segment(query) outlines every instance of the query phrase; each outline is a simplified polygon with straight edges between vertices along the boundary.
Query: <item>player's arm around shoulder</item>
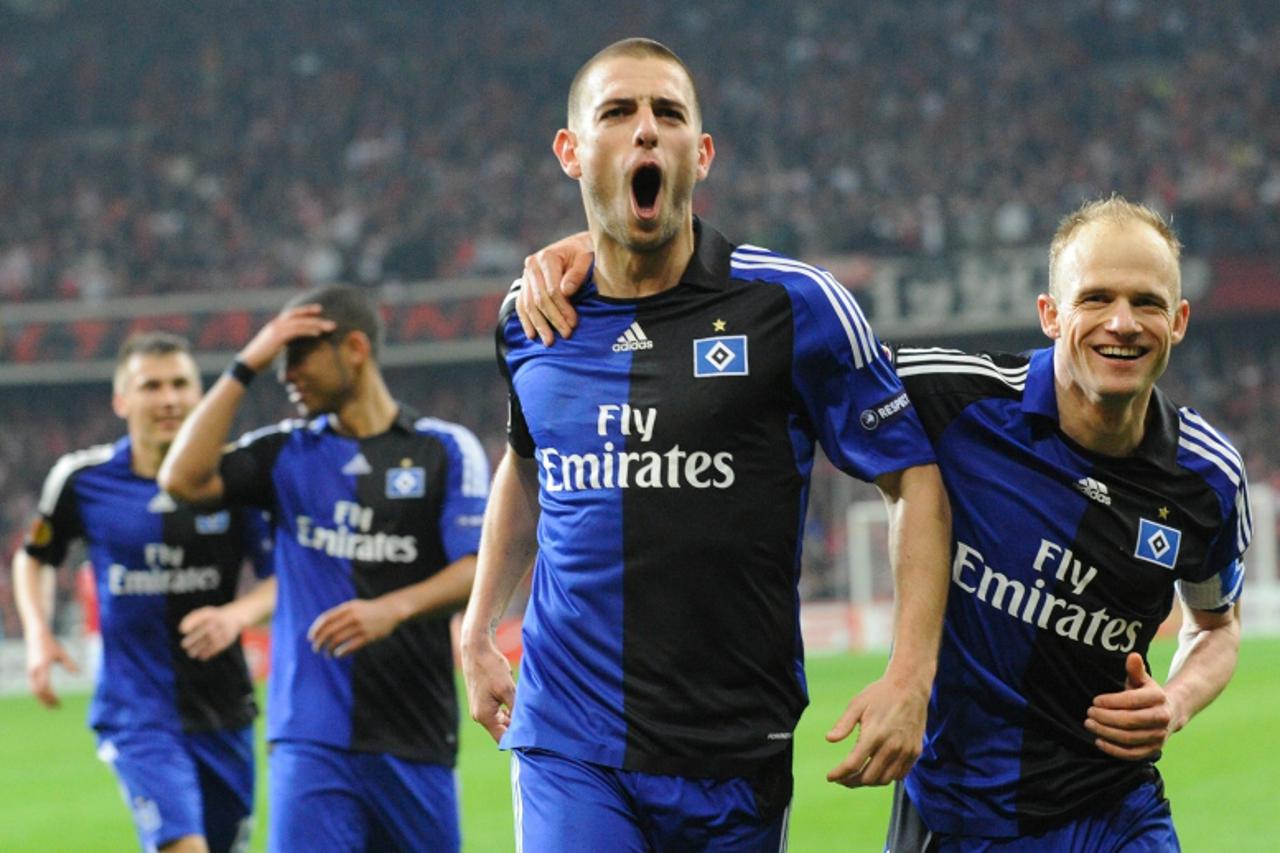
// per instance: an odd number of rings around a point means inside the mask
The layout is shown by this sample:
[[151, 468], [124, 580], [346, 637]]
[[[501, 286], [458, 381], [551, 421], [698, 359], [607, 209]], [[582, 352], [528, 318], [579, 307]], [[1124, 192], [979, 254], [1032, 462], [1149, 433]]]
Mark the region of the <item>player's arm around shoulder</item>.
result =
[[460, 640], [462, 664], [472, 719], [481, 724], [497, 742], [506, 733], [515, 699], [515, 686], [509, 662], [497, 647], [496, 634], [498, 624], [517, 586], [532, 566], [537, 550], [536, 532], [539, 515], [537, 468], [533, 459], [520, 456], [510, 446], [497, 468], [483, 526], [474, 588], [463, 620]]

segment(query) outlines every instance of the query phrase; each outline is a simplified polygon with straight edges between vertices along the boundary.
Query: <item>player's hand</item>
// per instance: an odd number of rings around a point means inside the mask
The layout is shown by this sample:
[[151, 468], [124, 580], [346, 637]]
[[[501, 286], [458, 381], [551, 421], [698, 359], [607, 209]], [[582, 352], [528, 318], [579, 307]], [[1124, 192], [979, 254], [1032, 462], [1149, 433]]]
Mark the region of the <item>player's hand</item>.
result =
[[188, 613], [179, 624], [179, 631], [182, 635], [181, 646], [188, 656], [196, 660], [206, 661], [219, 654], [235, 642], [246, 626], [233, 609], [226, 605], [201, 607]]
[[546, 346], [551, 346], [557, 333], [565, 338], [570, 337], [577, 322], [577, 315], [569, 299], [586, 280], [594, 255], [589, 233], [585, 231], [562, 239], [525, 258], [521, 289], [516, 300], [516, 309], [523, 331], [530, 340], [538, 336]]
[[322, 316], [322, 307], [316, 304], [307, 304], [283, 310], [263, 327], [239, 353], [238, 357], [249, 367], [258, 373], [268, 367], [289, 342], [303, 337], [317, 337], [332, 331], [336, 328], [335, 322]]
[[1086, 729], [1095, 736], [1097, 748], [1108, 755], [1121, 759], [1137, 761], [1150, 758], [1161, 750], [1173, 731], [1174, 710], [1162, 686], [1147, 672], [1140, 654], [1131, 652], [1126, 659], [1126, 687], [1124, 691], [1096, 696], [1084, 722]]
[[467, 691], [471, 718], [482, 725], [496, 742], [500, 741], [510, 724], [515, 698], [515, 684], [510, 665], [491, 636], [485, 635], [481, 639], [470, 641], [464, 638], [460, 645], [463, 673]]
[[80, 671], [78, 666], [54, 636], [50, 633], [44, 632], [29, 640], [26, 647], [27, 655], [26, 667], [29, 686], [32, 693], [42, 704], [49, 708], [58, 708], [61, 702], [52, 687], [51, 669], [54, 663], [61, 664], [68, 672], [76, 673]]
[[326, 611], [315, 619], [308, 630], [307, 637], [316, 653], [341, 657], [346, 656], [390, 634], [400, 622], [399, 615], [388, 603], [379, 599], [352, 599]]
[[851, 700], [844, 713], [825, 737], [829, 742], [836, 743], [847, 737], [857, 726], [860, 730], [854, 747], [847, 757], [827, 774], [827, 780], [851, 788], [884, 785], [904, 778], [922, 751], [930, 684], [895, 680], [886, 675], [868, 686]]

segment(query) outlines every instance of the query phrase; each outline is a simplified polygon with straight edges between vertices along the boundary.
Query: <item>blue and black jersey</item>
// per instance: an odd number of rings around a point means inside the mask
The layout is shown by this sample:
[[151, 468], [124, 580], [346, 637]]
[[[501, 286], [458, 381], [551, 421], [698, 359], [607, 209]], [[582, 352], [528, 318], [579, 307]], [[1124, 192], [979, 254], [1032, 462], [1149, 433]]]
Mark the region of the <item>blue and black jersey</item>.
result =
[[573, 337], [548, 348], [524, 338], [509, 297], [498, 327], [499, 360], [511, 386], [510, 442], [516, 453], [536, 459], [540, 486], [539, 549], [523, 631], [525, 651], [513, 721], [503, 746], [543, 748], [586, 761], [637, 771], [707, 777], [745, 774], [786, 751], [807, 698], [798, 618], [800, 550], [815, 443], [845, 472], [866, 480], [934, 460], [925, 433], [853, 297], [825, 271], [749, 246], [735, 247], [707, 225], [695, 222], [697, 248], [677, 287], [647, 298], [624, 300], [603, 297], [589, 280], [576, 300], [580, 323]]
[[244, 559], [251, 558], [260, 577], [271, 572], [269, 531], [259, 512], [222, 510], [198, 512], [177, 503], [161, 490], [154, 479], [140, 477], [131, 470], [131, 443], [124, 437], [113, 445], [103, 445], [65, 455], [50, 471], [41, 494], [38, 519], [24, 546], [32, 557], [50, 565], [60, 565], [72, 540], [84, 538], [94, 573], [102, 637], [102, 663], [89, 716], [90, 725], [99, 730], [156, 728], [197, 732], [248, 726], [256, 715], [252, 686], [239, 642], [208, 661], [193, 660], [181, 649], [178, 625], [188, 613], [200, 607], [223, 605], [234, 599]]
[[372, 598], [427, 579], [454, 561], [476, 552], [489, 481], [488, 464], [478, 440], [464, 427], [430, 418], [416, 418], [403, 408], [387, 432], [359, 439], [338, 434], [327, 415], [308, 421], [288, 421], [247, 434], [223, 458], [220, 469], [228, 502], [270, 508], [276, 521], [278, 596], [273, 625], [272, 674], [269, 684], [268, 739], [308, 741], [365, 752], [386, 752], [410, 760], [452, 765], [456, 758], [458, 717], [448, 616], [402, 622], [390, 635], [343, 658], [314, 653], [306, 635], [313, 621], [327, 610], [355, 598]]
[[1240, 596], [1250, 527], [1246, 480], [1240, 456], [1225, 438], [1189, 408], [1178, 409], [1156, 388], [1142, 443], [1133, 455], [1121, 458], [1100, 456], [1076, 445], [1059, 429], [1052, 348], [1025, 355], [966, 355], [952, 350], [900, 349], [895, 360], [900, 375], [934, 445], [952, 506], [954, 547], [949, 600], [923, 755], [905, 781], [910, 797], [934, 832], [1005, 837], [1030, 833], [1116, 801], [1143, 782], [1157, 779], [1154, 763], [1121, 761], [1098, 751], [1083, 723], [1094, 696], [1124, 690], [1126, 656], [1135, 651], [1145, 655], [1158, 627], [1170, 612], [1175, 591], [1196, 610], [1222, 610]]

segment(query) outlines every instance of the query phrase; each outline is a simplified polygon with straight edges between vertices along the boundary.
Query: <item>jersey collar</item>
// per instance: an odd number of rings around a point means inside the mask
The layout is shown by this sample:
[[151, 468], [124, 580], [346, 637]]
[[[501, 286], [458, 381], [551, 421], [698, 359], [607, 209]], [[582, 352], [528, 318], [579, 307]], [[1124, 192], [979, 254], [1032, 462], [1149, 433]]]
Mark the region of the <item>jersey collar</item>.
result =
[[[1147, 459], [1165, 467], [1176, 461], [1178, 434], [1178, 418], [1176, 408], [1157, 386], [1153, 391], [1149, 406], [1146, 425], [1142, 441], [1132, 456]], [[1053, 421], [1056, 427], [1059, 421], [1054, 380], [1053, 347], [1032, 351], [1022, 402], [1023, 411], [1029, 414], [1042, 416]]]
[[[388, 431], [397, 430], [408, 433], [415, 433], [415, 424], [420, 418], [416, 411], [397, 400], [397, 413], [390, 426]], [[348, 437], [338, 431], [333, 425], [334, 419], [332, 413], [325, 413], [314, 418], [310, 423], [311, 430], [316, 433], [327, 432], [344, 437]]]
[[[693, 222], [695, 243], [693, 255], [681, 276], [678, 286], [688, 286], [708, 290], [718, 291], [725, 290], [729, 284], [730, 258], [734, 247], [724, 236], [695, 216]], [[583, 286], [571, 300], [575, 303], [597, 293], [593, 265]]]

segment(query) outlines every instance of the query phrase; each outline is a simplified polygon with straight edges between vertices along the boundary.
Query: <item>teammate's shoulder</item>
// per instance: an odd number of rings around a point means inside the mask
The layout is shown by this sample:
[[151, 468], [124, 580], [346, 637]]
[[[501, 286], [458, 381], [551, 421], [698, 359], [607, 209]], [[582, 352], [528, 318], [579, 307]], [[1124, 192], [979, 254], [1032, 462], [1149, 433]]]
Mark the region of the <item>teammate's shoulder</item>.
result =
[[907, 386], [928, 387], [936, 391], [965, 392], [980, 395], [1017, 396], [1025, 389], [1031, 358], [1025, 354], [1003, 353], [969, 353], [956, 349], [933, 347], [898, 347], [893, 352], [895, 368], [899, 376]]
[[106, 443], [69, 452], [60, 457], [51, 468], [46, 478], [43, 490], [42, 505], [50, 495], [55, 496], [61, 492], [69, 480], [79, 472], [108, 463], [115, 457], [119, 448], [114, 444]]
[[51, 471], [63, 471], [68, 475], [84, 468], [102, 465], [109, 461], [115, 456], [119, 449], [118, 444], [104, 443], [64, 453], [56, 462]]
[[456, 463], [460, 461], [462, 472], [462, 486], [464, 495], [487, 495], [489, 472], [488, 459], [482, 444], [472, 430], [460, 424], [432, 417], [419, 417], [414, 422], [414, 428], [418, 433], [432, 436], [449, 448]]
[[279, 440], [293, 434], [309, 430], [315, 432], [319, 425], [319, 418], [309, 421], [299, 418], [290, 418], [249, 431], [240, 436], [231, 446], [236, 447], [247, 447], [262, 441]]
[[1224, 477], [1234, 490], [1240, 488], [1245, 479], [1243, 458], [1227, 436], [1214, 427], [1196, 410], [1188, 406], [1177, 408], [1179, 458], [1185, 467], [1196, 469], [1212, 478]]
[[442, 435], [453, 437], [460, 436], [470, 436], [474, 439], [474, 433], [467, 427], [458, 423], [430, 416], [415, 416], [412, 422], [415, 430], [420, 433]]
[[793, 287], [825, 287], [837, 282], [830, 272], [820, 267], [780, 254], [769, 249], [751, 244], [741, 244], [734, 247], [730, 255], [730, 271], [732, 278], [739, 280], [767, 281]]
[[126, 449], [120, 441], [114, 444], [102, 444], [66, 453], [57, 460], [48, 473], [41, 489], [38, 505], [41, 512], [46, 515], [51, 515], [71, 482], [82, 473], [109, 463]]

